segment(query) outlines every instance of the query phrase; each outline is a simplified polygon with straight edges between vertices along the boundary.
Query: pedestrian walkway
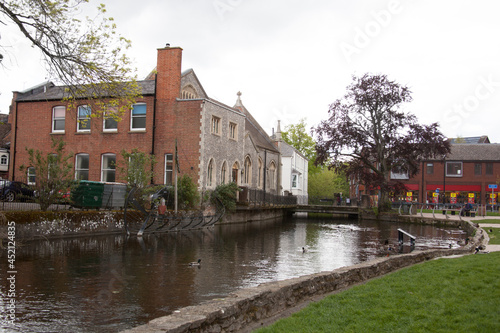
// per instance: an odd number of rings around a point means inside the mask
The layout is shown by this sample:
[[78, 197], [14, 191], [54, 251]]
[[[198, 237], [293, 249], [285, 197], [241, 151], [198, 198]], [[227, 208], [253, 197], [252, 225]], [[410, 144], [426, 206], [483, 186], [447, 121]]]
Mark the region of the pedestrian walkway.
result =
[[[442, 211], [435, 211], [435, 214], [429, 213], [422, 213], [423, 218], [434, 218], [448, 220], [460, 220], [469, 221], [474, 223], [478, 223], [482, 229], [489, 228], [500, 228], [500, 223], [487, 223], [487, 220], [500, 220], [500, 216], [480, 216], [470, 217], [464, 216], [460, 217], [459, 215], [452, 215], [449, 213], [446, 215], [442, 214]], [[500, 251], [500, 245], [495, 245], [487, 244], [485, 251], [490, 252]], [[416, 215], [420, 215], [419, 211]]]

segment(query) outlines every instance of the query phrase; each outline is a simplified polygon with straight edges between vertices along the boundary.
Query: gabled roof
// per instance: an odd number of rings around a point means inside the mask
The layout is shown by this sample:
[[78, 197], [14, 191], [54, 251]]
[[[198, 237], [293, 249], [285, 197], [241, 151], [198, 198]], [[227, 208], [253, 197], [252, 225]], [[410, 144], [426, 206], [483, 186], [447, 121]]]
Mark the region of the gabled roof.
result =
[[292, 157], [294, 152], [302, 157], [306, 160], [308, 160], [301, 152], [291, 145], [284, 141], [281, 141], [280, 144], [281, 155], [287, 157]]
[[233, 108], [238, 110], [242, 112], [246, 116], [245, 123], [245, 127], [252, 137], [255, 144], [257, 147], [279, 153], [279, 151], [271, 139], [264, 130], [253, 117], [249, 111], [244, 107], [240, 98], [241, 94], [239, 91], [237, 102]]
[[208, 96], [200, 82], [193, 69], [189, 69], [184, 71], [181, 73], [181, 90], [186, 84], [190, 84], [195, 86], [195, 87], [198, 91], [200, 96], [198, 97], [201, 98], [208, 99]]

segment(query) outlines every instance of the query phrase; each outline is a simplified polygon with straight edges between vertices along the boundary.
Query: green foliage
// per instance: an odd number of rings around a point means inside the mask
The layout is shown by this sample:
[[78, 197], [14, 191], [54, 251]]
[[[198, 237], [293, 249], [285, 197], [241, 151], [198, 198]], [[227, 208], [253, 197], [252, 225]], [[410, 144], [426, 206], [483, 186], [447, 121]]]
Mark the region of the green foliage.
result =
[[135, 147], [130, 153], [122, 150], [121, 154], [123, 158], [125, 166], [119, 168], [121, 172], [126, 178], [127, 182], [130, 186], [134, 186], [142, 188], [149, 184], [151, 181], [153, 173], [153, 168], [156, 163], [155, 157], [152, 155], [144, 153], [139, 151]]
[[[105, 5], [100, 4], [93, 13], [88, 7], [88, 0], [56, 0], [50, 1], [28, 0], [10, 0], [0, 2], [1, 23], [16, 27], [33, 46], [41, 51], [48, 73], [49, 79], [58, 81], [66, 86], [67, 99], [70, 107], [74, 107], [79, 99], [86, 99], [93, 109], [92, 118], [107, 113], [118, 121], [142, 93], [136, 81], [135, 69], [131, 69], [131, 62], [125, 53], [131, 45], [130, 41], [117, 33], [117, 27], [112, 17], [107, 17]], [[80, 17], [83, 11], [94, 16], [84, 18]]]
[[310, 160], [314, 160], [316, 155], [315, 147], [316, 143], [312, 137], [307, 133], [306, 129], [305, 118], [301, 118], [298, 124], [293, 124], [286, 126], [285, 131], [282, 131], [282, 139], [300, 152], [307, 158]]
[[[187, 175], [183, 175], [178, 181], [177, 199], [178, 203], [178, 208], [183, 210], [194, 209], [198, 205], [200, 200], [200, 196], [198, 192], [196, 184], [193, 182], [192, 178]], [[158, 203], [161, 198], [165, 199], [167, 205], [170, 209], [174, 209], [175, 205], [175, 186], [154, 185], [154, 186], [148, 187], [142, 190], [142, 197], [148, 197], [153, 194], [159, 192]]]
[[500, 306], [498, 274], [498, 267], [500, 263], [500, 252], [485, 254], [471, 255], [453, 259], [449, 258], [430, 261], [394, 272], [386, 276], [329, 296], [319, 302], [311, 303], [305, 309], [256, 332], [471, 332], [475, 331], [488, 332], [500, 332], [498, 310]]
[[349, 185], [345, 176], [334, 171], [335, 170], [322, 169], [317, 173], [310, 175], [308, 181], [308, 193], [309, 197], [318, 197], [333, 198], [334, 193], [338, 193], [342, 192], [344, 196], [348, 195], [349, 191]]
[[183, 175], [178, 182], [178, 199], [179, 207], [186, 209], [189, 208], [193, 208], [197, 206], [199, 202], [200, 198], [196, 185], [193, 181], [191, 177], [187, 175]]
[[38, 149], [26, 148], [29, 158], [30, 166], [21, 165], [19, 169], [26, 174], [28, 167], [34, 168], [36, 177], [34, 186], [36, 192], [35, 201], [39, 204], [42, 211], [46, 211], [50, 205], [58, 202], [61, 198], [61, 194], [67, 193], [75, 184], [74, 180], [73, 165], [69, 162], [73, 159], [73, 154], [64, 155], [65, 143], [61, 140], [52, 139], [52, 151], [48, 153], [44, 153]]
[[217, 198], [221, 202], [227, 211], [235, 211], [236, 207], [237, 192], [240, 190], [237, 184], [233, 182], [226, 184], [219, 184], [209, 195], [209, 199], [211, 203], [216, 204]]
[[302, 118], [297, 125], [292, 124], [285, 127], [285, 131], [282, 131], [282, 139], [287, 143], [296, 149], [308, 159], [308, 175], [310, 176], [317, 173], [321, 171], [322, 167], [315, 165], [316, 155], [316, 151], [315, 149], [316, 143], [312, 137], [307, 133], [306, 129], [305, 118]]

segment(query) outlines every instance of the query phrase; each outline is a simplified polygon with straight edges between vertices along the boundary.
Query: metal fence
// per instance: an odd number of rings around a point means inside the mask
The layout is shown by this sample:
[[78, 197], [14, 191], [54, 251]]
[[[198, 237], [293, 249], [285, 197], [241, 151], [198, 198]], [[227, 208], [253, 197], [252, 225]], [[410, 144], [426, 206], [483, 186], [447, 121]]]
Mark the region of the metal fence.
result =
[[[238, 202], [241, 204], [247, 204], [253, 206], [280, 206], [297, 205], [299, 199], [297, 196], [289, 195], [286, 196], [274, 194], [257, 189], [253, 189], [243, 188], [241, 192], [239, 192]], [[300, 199], [303, 200], [303, 198]]]
[[[241, 192], [238, 193], [238, 203], [243, 205], [256, 206], [287, 206], [301, 204], [308, 204], [308, 196], [278, 195], [261, 190], [244, 188]], [[40, 211], [40, 205], [32, 200], [31, 201], [19, 202], [12, 202], [0, 201], [0, 211]], [[81, 207], [76, 207], [68, 203], [69, 204], [53, 204], [47, 209], [50, 211], [60, 211], [74, 209], [81, 209]], [[90, 208], [93, 209], [109, 209], [104, 206]]]

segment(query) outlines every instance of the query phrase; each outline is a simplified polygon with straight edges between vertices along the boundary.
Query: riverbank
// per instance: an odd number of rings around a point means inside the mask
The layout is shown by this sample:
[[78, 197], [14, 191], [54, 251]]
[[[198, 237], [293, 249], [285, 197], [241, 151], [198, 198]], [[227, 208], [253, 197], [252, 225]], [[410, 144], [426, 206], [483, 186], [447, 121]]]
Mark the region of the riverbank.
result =
[[[40, 239], [52, 239], [64, 237], [85, 237], [99, 235], [126, 233], [125, 222], [128, 224], [129, 230], [140, 230], [145, 217], [137, 218], [137, 214], [130, 214], [128, 218], [123, 210], [75, 210], [43, 211], [25, 211], [8, 211], [0, 212], [0, 240], [6, 238], [7, 232], [7, 225], [15, 225], [17, 239], [22, 242]], [[216, 223], [220, 225], [227, 224], [239, 224], [260, 221], [272, 220], [283, 217], [286, 213], [283, 208], [272, 207], [240, 207], [235, 211], [227, 213]], [[181, 223], [177, 227], [169, 229], [168, 232], [175, 232], [185, 230], [201, 229], [204, 227], [196, 227], [198, 218], [196, 216], [194, 223]]]
[[302, 305], [334, 292], [340, 291], [352, 286], [415, 264], [441, 257], [469, 254], [474, 252], [477, 247], [487, 244], [488, 240], [486, 233], [476, 227], [473, 223], [465, 221], [458, 221], [463, 228], [472, 230], [469, 244], [460, 248], [452, 249], [417, 251], [407, 254], [378, 258], [374, 260], [356, 265], [342, 268], [327, 272], [304, 276], [287, 280], [262, 284], [256, 287], [240, 290], [223, 299], [217, 299], [193, 306], [180, 309], [171, 315], [155, 319], [146, 324], [122, 332], [126, 333], [175, 332], [245, 332], [269, 323], [283, 315], [287, 316]]
[[498, 266], [500, 262], [500, 252], [487, 254], [464, 256], [457, 258], [436, 260], [406, 268], [336, 294], [327, 296], [315, 303], [309, 305], [302, 310], [265, 328], [259, 329], [258, 333], [271, 332], [363, 332], [374, 331], [393, 332], [428, 331], [451, 332], [500, 332], [500, 322], [497, 317], [500, 304], [498, 296]]

